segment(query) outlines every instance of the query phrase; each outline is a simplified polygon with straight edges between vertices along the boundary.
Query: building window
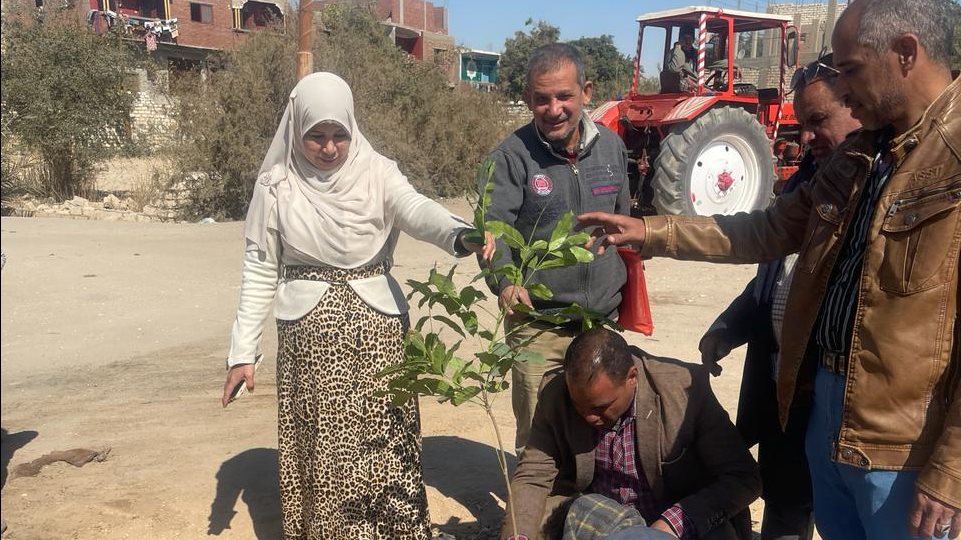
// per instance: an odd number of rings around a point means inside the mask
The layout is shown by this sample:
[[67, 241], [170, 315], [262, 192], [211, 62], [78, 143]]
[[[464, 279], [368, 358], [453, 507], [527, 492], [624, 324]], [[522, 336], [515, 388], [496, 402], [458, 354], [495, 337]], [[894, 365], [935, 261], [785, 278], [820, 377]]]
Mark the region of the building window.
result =
[[212, 5], [196, 3], [190, 3], [191, 21], [207, 24], [213, 24], [213, 12]]
[[275, 5], [252, 0], [248, 0], [239, 12], [238, 19], [238, 27], [247, 30], [255, 30], [265, 28], [274, 23], [280, 23], [283, 19], [283, 15]]

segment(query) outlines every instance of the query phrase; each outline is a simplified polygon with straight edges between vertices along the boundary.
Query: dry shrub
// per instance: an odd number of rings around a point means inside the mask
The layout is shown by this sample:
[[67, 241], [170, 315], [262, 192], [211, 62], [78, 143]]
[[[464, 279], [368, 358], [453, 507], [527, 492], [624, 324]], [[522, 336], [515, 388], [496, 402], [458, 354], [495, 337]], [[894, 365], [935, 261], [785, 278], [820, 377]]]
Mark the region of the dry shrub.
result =
[[158, 204], [162, 199], [166, 183], [166, 179], [162, 178], [159, 172], [155, 172], [150, 175], [140, 175], [134, 181], [132, 188], [128, 194], [130, 201], [130, 210], [139, 212], [143, 210], [145, 206]]
[[94, 33], [71, 11], [50, 11], [40, 23], [14, 15], [3, 18], [2, 100], [4, 151], [15, 141], [23, 152], [38, 156], [42, 162], [42, 176], [28, 180], [43, 181], [44, 194], [60, 200], [90, 193], [97, 166], [123, 143], [127, 130], [133, 97], [124, 87], [124, 81], [135, 63], [130, 51], [117, 35], [99, 36]]
[[[333, 5], [318, 14], [314, 62], [315, 71], [331, 71], [343, 77], [353, 89], [359, 126], [377, 150], [393, 159], [421, 192], [431, 196], [460, 196], [473, 186], [475, 167], [511, 129], [506, 111], [490, 95], [452, 88], [437, 65], [414, 61], [389, 41], [384, 28], [367, 10]], [[194, 83], [181, 90], [178, 118], [180, 144], [176, 152], [180, 177], [193, 178], [190, 217], [243, 218], [256, 174], [285, 107], [288, 94], [295, 84], [296, 26], [292, 23], [285, 34], [266, 32], [255, 33], [242, 47], [224, 57], [223, 68], [213, 73], [206, 84]]]
[[425, 195], [446, 197], [462, 195], [474, 185], [475, 168], [512, 128], [504, 106], [495, 100], [495, 96], [466, 89], [452, 88], [441, 69], [431, 63], [414, 61], [389, 41], [382, 25], [362, 9], [345, 9], [337, 5], [327, 7], [320, 15], [325, 32], [320, 35], [315, 52], [315, 65], [319, 70], [332, 71], [344, 77], [353, 89], [361, 128], [380, 152], [396, 161], [415, 187]]
[[53, 184], [49, 170], [41, 160], [19, 150], [15, 150], [10, 142], [5, 142], [3, 152], [0, 156], [2, 163], [2, 195], [0, 205], [6, 211], [12, 201], [21, 197], [41, 198], [51, 196], [59, 201], [68, 198], [65, 194], [51, 195], [50, 189]]
[[175, 113], [177, 134], [173, 155], [175, 177], [169, 181], [174, 184], [181, 179], [190, 179], [191, 200], [186, 217], [243, 217], [260, 164], [280, 119], [295, 78], [295, 44], [292, 36], [271, 32], [259, 32], [251, 35], [245, 44], [221, 59], [223, 67], [214, 71], [206, 82], [199, 76], [181, 76], [172, 78], [171, 91], [177, 96], [178, 108]]

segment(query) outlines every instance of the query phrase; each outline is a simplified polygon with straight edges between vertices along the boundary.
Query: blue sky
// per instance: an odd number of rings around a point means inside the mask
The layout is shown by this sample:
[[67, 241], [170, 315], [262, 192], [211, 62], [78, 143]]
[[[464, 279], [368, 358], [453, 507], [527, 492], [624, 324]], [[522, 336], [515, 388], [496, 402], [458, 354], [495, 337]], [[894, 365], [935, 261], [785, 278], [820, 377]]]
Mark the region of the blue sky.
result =
[[[736, 8], [739, 0], [447, 0], [434, 0], [434, 4], [448, 7], [450, 33], [458, 45], [497, 52], [503, 52], [504, 40], [519, 30], [526, 30], [524, 24], [527, 19], [543, 20], [560, 29], [562, 40], [611, 34], [619, 50], [633, 59], [636, 52], [637, 27], [636, 18], [643, 13], [694, 5], [707, 5]], [[643, 63], [648, 74], [653, 73], [654, 65], [661, 62], [660, 51], [645, 45]], [[755, 1], [763, 12], [768, 0], [741, 0], [742, 9], [754, 10]], [[779, 0], [791, 2], [796, 0]]]

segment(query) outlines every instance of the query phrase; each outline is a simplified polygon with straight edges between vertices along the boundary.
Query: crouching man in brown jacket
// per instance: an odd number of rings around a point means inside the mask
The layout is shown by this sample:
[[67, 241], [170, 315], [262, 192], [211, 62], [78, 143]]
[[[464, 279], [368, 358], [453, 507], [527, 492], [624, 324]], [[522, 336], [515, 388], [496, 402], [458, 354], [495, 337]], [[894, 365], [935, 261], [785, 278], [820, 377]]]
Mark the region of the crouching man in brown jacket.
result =
[[[648, 355], [637, 348], [629, 347], [620, 335], [605, 329], [593, 329], [574, 339], [565, 355], [563, 372], [544, 381], [528, 444], [511, 483], [516, 532], [508, 514], [501, 537], [560, 538], [568, 517], [564, 538], [600, 538], [632, 525], [663, 531], [639, 530], [631, 538], [671, 538], [729, 540], [750, 538], [750, 517], [746, 507], [761, 494], [758, 468], [724, 409], [719, 404], [710, 387], [707, 373], [701, 366]], [[572, 502], [581, 494], [605, 496], [608, 503], [620, 503], [626, 512], [614, 523], [603, 523], [604, 531], [598, 531], [590, 521], [590, 508], [579, 517], [565, 515]]]

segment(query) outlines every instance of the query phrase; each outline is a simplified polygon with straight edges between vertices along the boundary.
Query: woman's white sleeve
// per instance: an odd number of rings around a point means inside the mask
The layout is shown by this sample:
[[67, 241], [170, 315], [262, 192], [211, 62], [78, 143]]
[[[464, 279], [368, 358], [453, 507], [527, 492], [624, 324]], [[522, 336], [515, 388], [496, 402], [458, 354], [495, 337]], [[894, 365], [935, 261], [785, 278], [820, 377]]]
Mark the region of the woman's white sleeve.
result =
[[453, 255], [465, 255], [455, 250], [455, 241], [458, 233], [463, 229], [473, 227], [470, 223], [453, 214], [437, 202], [417, 192], [397, 169], [396, 175], [391, 175], [386, 183], [386, 201], [388, 211], [393, 213], [395, 226], [415, 239], [431, 243]]
[[236, 318], [232, 328], [230, 350], [227, 361], [228, 368], [238, 364], [249, 364], [254, 362], [269, 312], [276, 293], [279, 279], [278, 234], [273, 230], [268, 230], [267, 251], [259, 251], [249, 243], [244, 259], [240, 300]]

